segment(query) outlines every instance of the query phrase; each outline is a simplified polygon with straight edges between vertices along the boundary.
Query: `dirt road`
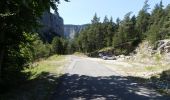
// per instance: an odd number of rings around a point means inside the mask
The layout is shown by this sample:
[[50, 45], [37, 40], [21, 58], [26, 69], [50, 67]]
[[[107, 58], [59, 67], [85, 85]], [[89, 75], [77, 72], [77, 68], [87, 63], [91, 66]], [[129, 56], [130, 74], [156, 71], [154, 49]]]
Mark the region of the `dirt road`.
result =
[[128, 77], [124, 77], [120, 75], [116, 72], [111, 70], [95, 61], [87, 59], [74, 56], [70, 56], [70, 60], [71, 64], [68, 66], [66, 66], [66, 72], [63, 76], [59, 85], [53, 97], [51, 98], [54, 100], [170, 100], [170, 98], [165, 96], [163, 96], [152, 89], [147, 85], [133, 81]]

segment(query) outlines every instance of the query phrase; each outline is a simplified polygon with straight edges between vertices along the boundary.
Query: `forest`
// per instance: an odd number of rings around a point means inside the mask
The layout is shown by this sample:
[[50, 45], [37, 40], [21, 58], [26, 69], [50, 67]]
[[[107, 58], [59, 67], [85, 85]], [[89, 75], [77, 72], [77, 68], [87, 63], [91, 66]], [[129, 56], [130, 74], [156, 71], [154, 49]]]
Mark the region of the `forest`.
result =
[[142, 9], [140, 10], [138, 15], [132, 15], [132, 11], [127, 13], [122, 20], [117, 18], [116, 22], [113, 22], [113, 19], [106, 16], [102, 22], [99, 17], [95, 14], [92, 20], [90, 25], [85, 29], [76, 35], [73, 40], [68, 40], [63, 37], [54, 37], [51, 42], [44, 42], [36, 31], [40, 26], [37, 20], [42, 14], [45, 10], [49, 10], [51, 8], [57, 11], [57, 5], [54, 4], [59, 2], [59, 0], [42, 0], [38, 1], [32, 0], [25, 1], [21, 0], [1, 0], [0, 5], [0, 31], [1, 29], [0, 38], [0, 92], [4, 92], [14, 86], [17, 86], [25, 82], [29, 78], [29, 73], [23, 73], [24, 68], [27, 68], [28, 65], [39, 59], [48, 57], [55, 54], [59, 54], [62, 55], [67, 54], [71, 54], [75, 52], [82, 52], [87, 54], [92, 53], [104, 48], [109, 47], [113, 48], [116, 55], [124, 54], [127, 55], [133, 51], [138, 45], [138, 44], [144, 40], [148, 40], [152, 44], [159, 40], [166, 39], [170, 38], [170, 5], [163, 7], [162, 1], [155, 5], [154, 9], [150, 12], [149, 11], [150, 7], [147, 0], [146, 0]]
[[169, 4], [166, 8], [162, 5], [162, 1], [159, 3], [155, 5], [154, 9], [150, 12], [149, 11], [150, 7], [147, 0], [146, 0], [142, 9], [140, 10], [138, 15], [132, 15], [132, 12], [128, 12], [127, 15], [126, 13], [124, 17], [121, 21], [118, 17], [116, 21], [117, 22], [113, 22], [112, 18], [113, 17], [109, 18], [105, 15], [103, 22], [100, 21], [100, 17], [99, 17], [95, 14], [92, 20], [90, 25], [78, 35], [77, 35], [73, 41], [74, 47], [73, 46], [74, 51], [89, 53], [94, 52], [106, 47], [110, 47], [115, 50], [114, 51], [115, 55], [118, 55], [123, 54], [127, 55], [133, 51], [136, 47], [140, 43], [144, 40], [146, 40], [150, 41], [150, 44], [154, 44], [156, 41], [164, 39], [168, 39], [170, 35], [170, 22], [169, 24], [170, 18], [170, 6]]
[[[25, 73], [23, 72], [24, 68], [26, 68], [33, 62], [41, 58], [44, 58], [54, 54], [55, 53], [61, 53], [61, 54], [65, 53], [64, 49], [65, 43], [63, 41], [61, 45], [62, 38], [57, 37], [53, 39], [52, 43], [54, 43], [54, 45], [52, 45], [42, 40], [37, 31], [41, 26], [38, 20], [37, 19], [41, 18], [42, 15], [44, 11], [52, 9], [57, 12], [57, 5], [55, 5], [60, 3], [60, 1], [58, 0], [42, 0], [38, 1], [32, 0], [24, 1], [26, 0], [1, 0], [0, 3], [0, 31], [1, 29], [0, 38], [0, 94], [2, 91], [2, 93], [13, 87], [16, 87], [26, 82], [30, 74], [29, 73]], [[67, 1], [69, 0], [65, 0], [63, 1]]]

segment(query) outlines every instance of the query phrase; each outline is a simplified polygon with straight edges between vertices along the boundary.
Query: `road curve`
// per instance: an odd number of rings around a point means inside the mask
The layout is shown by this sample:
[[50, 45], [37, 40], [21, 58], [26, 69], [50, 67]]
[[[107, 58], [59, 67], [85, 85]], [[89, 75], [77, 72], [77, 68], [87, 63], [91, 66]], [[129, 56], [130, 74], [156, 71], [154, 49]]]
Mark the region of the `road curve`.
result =
[[158, 93], [157, 92], [146, 85], [139, 83], [133, 81], [127, 77], [123, 77], [118, 74], [117, 73], [110, 70], [106, 67], [101, 65], [98, 63], [94, 61], [89, 60], [74, 56], [70, 56], [70, 60], [72, 63], [67, 67], [65, 76], [64, 74], [61, 81], [52, 98], [52, 100], [170, 100], [170, 98], [162, 95]]
[[68, 68], [66, 72], [67, 73], [71, 75], [77, 74], [78, 75], [84, 75], [93, 77], [106, 76], [118, 75], [118, 74], [105, 67], [101, 65], [96, 62], [85, 59], [83, 59], [76, 57], [73, 56], [72, 59], [73, 62], [71, 64]]

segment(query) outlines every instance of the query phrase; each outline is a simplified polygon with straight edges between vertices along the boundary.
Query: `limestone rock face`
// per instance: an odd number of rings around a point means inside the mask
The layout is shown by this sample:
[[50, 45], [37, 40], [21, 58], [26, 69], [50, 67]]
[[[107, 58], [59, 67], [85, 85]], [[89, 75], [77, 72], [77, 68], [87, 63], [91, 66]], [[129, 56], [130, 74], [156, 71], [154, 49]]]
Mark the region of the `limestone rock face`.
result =
[[83, 25], [64, 25], [64, 35], [66, 38], [73, 39], [76, 34], [81, 32], [81, 31], [87, 27], [87, 24]]
[[42, 26], [42, 28], [40, 28], [39, 32], [43, 39], [49, 41], [51, 41], [53, 37], [58, 36], [63, 37], [64, 35], [64, 26], [62, 17], [60, 17], [58, 13], [56, 13], [54, 14], [47, 11], [45, 12], [44, 12], [41, 19], [40, 18], [40, 22]]
[[170, 39], [168, 40], [169, 39], [165, 40], [161, 40], [157, 42], [157, 51], [161, 53], [170, 53]]

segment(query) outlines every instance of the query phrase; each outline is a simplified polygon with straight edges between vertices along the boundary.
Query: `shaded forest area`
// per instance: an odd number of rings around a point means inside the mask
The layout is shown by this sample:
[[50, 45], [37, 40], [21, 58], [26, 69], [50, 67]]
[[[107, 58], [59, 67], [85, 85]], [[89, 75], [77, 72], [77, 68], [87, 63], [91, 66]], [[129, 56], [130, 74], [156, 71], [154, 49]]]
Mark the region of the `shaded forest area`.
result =
[[133, 13], [131, 12], [126, 13], [124, 17], [121, 21], [118, 17], [116, 21], [117, 22], [113, 22], [112, 18], [109, 19], [106, 15], [102, 23], [100, 20], [100, 16], [99, 18], [96, 13], [92, 20], [90, 25], [78, 35], [75, 38], [72, 42], [73, 44], [73, 51], [77, 51], [86, 53], [92, 55], [96, 52], [106, 47], [111, 47], [113, 50], [115, 55], [119, 55], [122, 54], [127, 55], [133, 51], [138, 45], [138, 44], [144, 40], [148, 40], [153, 45], [156, 41], [164, 39], [168, 39], [170, 36], [170, 4], [166, 7], [163, 6], [162, 1], [159, 2], [161, 3], [156, 4], [154, 8], [151, 12], [151, 14], [149, 11], [150, 7], [148, 3], [148, 0], [146, 0], [143, 7], [139, 12], [137, 16], [131, 14]]
[[[39, 22], [38, 20], [42, 15], [44, 11], [49, 11], [51, 7], [56, 13], [57, 11], [57, 5], [55, 4], [59, 4], [59, 0], [6, 0], [1, 0], [0, 3], [0, 31], [1, 29], [0, 38], [0, 93], [7, 91], [11, 88], [19, 86], [27, 81], [28, 78], [30, 74], [28, 73], [24, 73], [23, 70], [32, 62], [33, 62], [38, 59], [42, 58], [47, 57], [56, 53], [64, 54], [65, 51], [62, 47], [65, 45], [63, 41], [61, 44], [62, 38], [57, 37], [51, 42], [56, 44], [54, 44], [43, 42], [38, 33], [38, 29], [42, 27]], [[56, 48], [58, 48], [61, 50], [56, 50]], [[66, 1], [68, 0], [63, 0]]]

